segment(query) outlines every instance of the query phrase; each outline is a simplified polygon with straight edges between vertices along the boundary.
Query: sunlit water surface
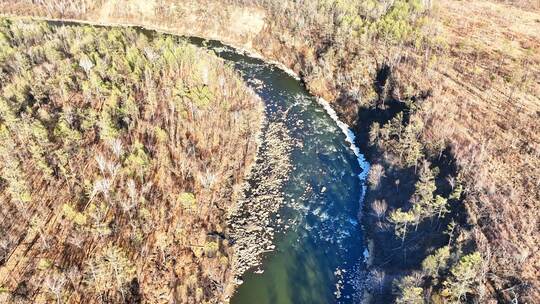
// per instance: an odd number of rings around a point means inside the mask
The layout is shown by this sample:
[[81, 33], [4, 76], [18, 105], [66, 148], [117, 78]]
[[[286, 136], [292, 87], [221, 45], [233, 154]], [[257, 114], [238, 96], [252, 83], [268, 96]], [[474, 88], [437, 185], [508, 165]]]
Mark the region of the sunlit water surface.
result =
[[190, 38], [191, 42], [215, 51], [217, 55], [231, 62], [265, 103], [266, 115], [269, 121], [285, 121], [291, 135], [298, 144], [292, 152], [291, 162], [294, 166], [284, 189], [286, 203], [274, 221], [274, 228], [279, 232], [275, 239], [276, 250], [267, 254], [261, 267], [246, 273], [240, 286], [230, 302], [234, 304], [295, 303], [352, 303], [355, 291], [352, 282], [354, 271], [361, 267], [364, 253], [361, 228], [357, 220], [360, 207], [367, 164], [353, 152], [344, 132], [317, 101], [306, 89], [300, 81], [276, 66], [238, 52], [216, 41], [203, 41], [197, 38]]

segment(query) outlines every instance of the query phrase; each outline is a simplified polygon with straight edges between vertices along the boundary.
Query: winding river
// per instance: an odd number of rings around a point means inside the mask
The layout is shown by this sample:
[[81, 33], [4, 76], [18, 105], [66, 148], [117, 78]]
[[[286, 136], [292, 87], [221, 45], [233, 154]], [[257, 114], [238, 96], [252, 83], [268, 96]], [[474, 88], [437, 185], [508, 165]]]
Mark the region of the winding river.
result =
[[[229, 62], [240, 72], [247, 83], [264, 100], [267, 123], [281, 122], [285, 124], [295, 144], [291, 156], [293, 167], [283, 190], [285, 204], [274, 217], [272, 227], [276, 232], [274, 240], [275, 250], [265, 253], [262, 265], [245, 273], [242, 282], [231, 300], [231, 304], [282, 304], [359, 303], [358, 280], [364, 268], [364, 259], [368, 254], [364, 246], [358, 215], [365, 190], [365, 181], [369, 165], [354, 143], [354, 135], [345, 124], [341, 122], [327, 103], [312, 96], [297, 77], [283, 68], [225, 45], [218, 41], [189, 37], [188, 42], [215, 52], [220, 57]], [[78, 25], [74, 22], [52, 22], [56, 25]], [[139, 31], [152, 35], [156, 33], [136, 26]]]
[[238, 51], [217, 41], [210, 41], [189, 37], [190, 42], [214, 51], [217, 55], [233, 64], [253, 90], [261, 97], [265, 104], [265, 112], [268, 122], [284, 122], [296, 144], [291, 156], [293, 167], [284, 189], [285, 205], [273, 221], [273, 228], [278, 232], [274, 238], [275, 251], [267, 253], [259, 269], [253, 269], [244, 275], [243, 281], [230, 301], [234, 304], [297, 303], [349, 303], [358, 302], [357, 283], [359, 274], [363, 269], [363, 260], [367, 252], [364, 247], [358, 215], [365, 190], [365, 179], [369, 166], [354, 143], [354, 136], [345, 124], [339, 121], [335, 113], [326, 102], [313, 97], [298, 78], [278, 66]]

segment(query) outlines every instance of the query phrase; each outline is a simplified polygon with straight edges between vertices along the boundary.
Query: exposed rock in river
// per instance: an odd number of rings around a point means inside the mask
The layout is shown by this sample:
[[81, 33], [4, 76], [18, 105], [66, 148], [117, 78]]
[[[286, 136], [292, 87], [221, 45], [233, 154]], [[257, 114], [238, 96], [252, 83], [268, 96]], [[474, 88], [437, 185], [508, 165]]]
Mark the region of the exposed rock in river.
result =
[[256, 163], [252, 167], [249, 178], [244, 187], [242, 196], [237, 202], [228, 219], [229, 230], [228, 234], [234, 244], [233, 270], [237, 277], [236, 284], [241, 284], [240, 276], [247, 270], [260, 264], [262, 253], [272, 250], [276, 247], [272, 244], [274, 229], [266, 227], [271, 224], [271, 216], [276, 213], [283, 204], [284, 200], [281, 190], [291, 169], [290, 154], [294, 143], [288, 133], [286, 125], [280, 122], [269, 122], [262, 135]]

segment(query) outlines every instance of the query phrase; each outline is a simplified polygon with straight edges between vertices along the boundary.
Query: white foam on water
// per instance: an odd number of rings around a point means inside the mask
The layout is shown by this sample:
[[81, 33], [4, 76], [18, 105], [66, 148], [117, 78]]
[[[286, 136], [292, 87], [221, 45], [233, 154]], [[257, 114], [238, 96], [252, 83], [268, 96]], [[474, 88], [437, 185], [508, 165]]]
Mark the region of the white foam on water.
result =
[[346, 136], [346, 141], [350, 144], [350, 148], [353, 152], [357, 158], [358, 163], [362, 170], [362, 172], [358, 176], [361, 182], [362, 186], [361, 196], [360, 200], [362, 203], [367, 189], [365, 182], [369, 171], [370, 165], [366, 160], [364, 155], [360, 151], [359, 147], [355, 143], [355, 135], [348, 125], [339, 119], [338, 115], [328, 102], [322, 98], [318, 98], [318, 101], [334, 121]]
[[[353, 152], [357, 158], [358, 163], [362, 170], [362, 172], [357, 176], [360, 180], [362, 189], [361, 190], [361, 194], [359, 202], [362, 205], [366, 194], [367, 188], [366, 180], [369, 172], [370, 166], [365, 157], [360, 151], [359, 147], [355, 143], [355, 135], [347, 124], [340, 120], [336, 112], [327, 101], [322, 98], [318, 98], [318, 101], [334, 121], [346, 136], [346, 141], [350, 144], [350, 148]], [[365, 263], [368, 261], [370, 254], [368, 248], [366, 247], [363, 253]]]
[[349, 217], [348, 222], [354, 226], [357, 226], [358, 225], [358, 221], [356, 219], [350, 218]]
[[324, 212], [320, 213], [319, 217], [321, 221], [325, 221], [329, 219], [330, 218], [327, 212]]
[[224, 46], [222, 47], [217, 47], [213, 48], [214, 51], [219, 54], [224, 53], [222, 52], [233, 51], [228, 47]]
[[254, 58], [262, 60], [266, 63], [273, 65], [286, 73], [298, 81], [300, 81], [301, 77], [291, 69], [289, 68], [285, 65], [278, 61], [273, 60], [269, 60], [266, 58], [261, 54], [252, 50], [249, 50], [245, 48], [236, 46], [234, 45], [229, 45], [231, 46], [239, 53]]
[[364, 259], [365, 264], [366, 262], [367, 264], [370, 257], [370, 254], [368, 249], [366, 247], [363, 253]]

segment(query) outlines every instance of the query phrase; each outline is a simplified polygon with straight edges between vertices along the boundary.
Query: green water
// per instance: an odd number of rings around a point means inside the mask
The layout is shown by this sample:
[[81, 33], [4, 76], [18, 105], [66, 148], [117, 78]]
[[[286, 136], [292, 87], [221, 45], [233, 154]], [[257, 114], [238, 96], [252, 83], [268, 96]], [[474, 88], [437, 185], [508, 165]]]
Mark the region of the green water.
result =
[[[284, 190], [286, 205], [279, 211], [281, 223], [275, 222], [275, 227], [278, 232], [275, 239], [276, 250], [265, 255], [261, 269], [264, 273], [255, 273], [256, 268], [245, 274], [243, 280], [232, 299], [232, 304], [297, 303], [353, 303], [359, 300], [353, 296], [356, 291], [352, 283], [354, 269], [361, 270], [364, 251], [361, 228], [357, 220], [364, 189], [365, 174], [369, 166], [358, 151], [354, 152], [343, 131], [316, 99], [309, 94], [301, 82], [274, 65], [241, 53], [216, 41], [206, 41], [196, 38], [189, 38], [191, 42], [215, 51], [217, 55], [231, 62], [265, 103], [266, 115], [269, 121], [285, 121], [291, 136], [300, 143], [292, 152], [291, 161], [294, 166]], [[336, 285], [341, 280], [338, 298]]]

